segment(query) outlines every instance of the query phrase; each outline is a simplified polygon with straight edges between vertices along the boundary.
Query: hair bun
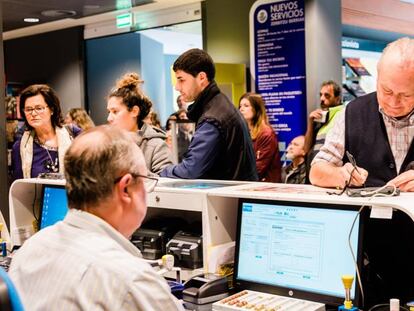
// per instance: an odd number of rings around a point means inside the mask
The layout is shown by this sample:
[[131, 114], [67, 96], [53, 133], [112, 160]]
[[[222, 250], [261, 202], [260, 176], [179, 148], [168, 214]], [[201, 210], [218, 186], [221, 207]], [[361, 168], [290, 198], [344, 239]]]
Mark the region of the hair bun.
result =
[[144, 81], [140, 79], [139, 75], [137, 73], [131, 72], [132, 73], [128, 73], [123, 76], [117, 81], [116, 86], [118, 88], [127, 88], [132, 90], [135, 89], [139, 89], [140, 84], [144, 83]]

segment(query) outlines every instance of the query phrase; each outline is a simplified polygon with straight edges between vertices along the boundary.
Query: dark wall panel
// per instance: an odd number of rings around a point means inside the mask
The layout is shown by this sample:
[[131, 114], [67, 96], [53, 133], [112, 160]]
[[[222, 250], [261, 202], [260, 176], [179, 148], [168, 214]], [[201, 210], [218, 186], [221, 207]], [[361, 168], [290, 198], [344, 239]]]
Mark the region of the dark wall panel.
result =
[[115, 81], [123, 74], [131, 71], [140, 72], [140, 41], [139, 34], [131, 33], [122, 35], [86, 40], [86, 49], [87, 69], [86, 73], [88, 102], [90, 109], [91, 115], [97, 125], [106, 123], [107, 114], [106, 109], [106, 98], [111, 89], [115, 85]]
[[34, 83], [46, 83], [53, 87], [57, 92], [62, 102], [62, 109], [64, 112], [73, 107], [84, 107], [84, 79], [83, 56], [84, 52], [83, 27], [75, 27], [67, 29], [56, 31], [38, 35], [9, 40], [4, 42], [5, 67], [6, 78], [7, 82], [14, 82], [26, 85]]

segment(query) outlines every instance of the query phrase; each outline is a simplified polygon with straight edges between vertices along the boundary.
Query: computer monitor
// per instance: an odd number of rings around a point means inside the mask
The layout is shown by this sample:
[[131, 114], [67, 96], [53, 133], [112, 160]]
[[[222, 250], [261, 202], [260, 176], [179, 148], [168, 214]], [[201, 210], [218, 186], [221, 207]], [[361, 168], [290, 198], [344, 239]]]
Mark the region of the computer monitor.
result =
[[[348, 244], [348, 237], [352, 223], [357, 215], [360, 206], [328, 204], [322, 204], [244, 199], [240, 199], [236, 243], [235, 271], [234, 278], [235, 286], [240, 289], [251, 289], [281, 295], [321, 302], [330, 305], [338, 305], [343, 304], [345, 293], [341, 278], [344, 274], [356, 276], [356, 268]], [[361, 259], [362, 239], [362, 216], [358, 216], [350, 240], [357, 258]], [[351, 293], [353, 301], [359, 301], [359, 290], [355, 281]]]
[[54, 224], [58, 221], [63, 220], [68, 210], [68, 204], [66, 190], [64, 186], [44, 185], [42, 195], [42, 203], [40, 209], [40, 213], [39, 230]]

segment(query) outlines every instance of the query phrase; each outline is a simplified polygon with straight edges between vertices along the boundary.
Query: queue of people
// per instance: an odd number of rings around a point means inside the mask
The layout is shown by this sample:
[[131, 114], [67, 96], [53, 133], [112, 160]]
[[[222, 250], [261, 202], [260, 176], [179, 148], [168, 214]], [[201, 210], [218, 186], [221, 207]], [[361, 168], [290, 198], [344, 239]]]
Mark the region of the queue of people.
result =
[[[404, 38], [391, 43], [385, 50], [378, 65], [378, 91], [360, 98], [345, 107], [341, 101], [341, 86], [331, 80], [322, 83], [320, 91], [320, 107], [310, 112], [306, 133], [292, 140], [284, 154], [288, 163], [282, 167], [277, 135], [268, 121], [264, 100], [259, 94], [247, 93], [242, 96], [237, 110], [220, 90], [215, 81], [215, 65], [210, 56], [201, 49], [191, 49], [180, 56], [172, 66], [177, 79], [176, 89], [181, 94], [177, 99], [177, 112], [170, 116], [169, 120], [189, 120], [195, 123], [195, 131], [185, 132], [185, 148], [180, 151], [178, 164], [172, 164], [169, 121], [164, 132], [152, 108], [152, 104], [141, 88], [142, 81], [137, 73], [127, 73], [117, 81], [107, 98], [108, 123], [138, 134], [138, 145], [143, 151], [147, 167], [152, 174], [173, 178], [203, 178], [295, 183], [312, 183], [320, 186], [343, 187], [348, 183], [353, 186], [370, 185], [380, 185], [390, 181], [408, 190], [414, 188], [411, 184], [411, 169], [397, 178], [399, 172], [404, 172], [411, 164], [411, 129], [410, 124], [411, 102], [410, 83], [401, 81], [411, 81], [411, 65], [409, 57], [413, 46], [412, 39]], [[64, 172], [63, 156], [74, 138], [82, 131], [95, 126], [84, 110], [78, 108], [69, 110], [64, 122], [58, 96], [48, 85], [32, 85], [21, 92], [20, 105], [26, 129], [13, 145], [12, 156], [13, 179], [35, 177], [44, 172]], [[383, 149], [376, 162], [372, 162], [359, 146], [370, 146], [374, 142], [363, 140], [370, 133], [375, 136]], [[344, 155], [347, 150], [354, 156], [359, 167], [356, 171]], [[383, 163], [386, 158], [388, 170], [372, 170], [372, 163]], [[374, 117], [375, 113], [366, 111], [367, 107], [379, 110], [379, 119]], [[355, 122], [363, 116], [372, 119], [372, 123], [361, 120], [360, 124]], [[397, 66], [395, 70], [384, 70], [389, 64]], [[372, 134], [374, 123], [378, 127]], [[352, 127], [348, 124], [352, 118]], [[372, 102], [370, 107], [365, 102]]]
[[[177, 77], [176, 89], [180, 92], [177, 102], [178, 110], [168, 118], [164, 132], [150, 101], [141, 88], [143, 82], [137, 73], [127, 73], [116, 82], [107, 99], [108, 123], [138, 134], [138, 145], [143, 151], [148, 170], [152, 174], [173, 178], [190, 178], [227, 179], [272, 182], [303, 183], [302, 178], [293, 178], [292, 169], [296, 167], [297, 160], [293, 160], [290, 166], [282, 168], [277, 135], [269, 123], [266, 112], [264, 99], [258, 94], [246, 93], [240, 98], [238, 111], [233, 105], [221, 92], [214, 80], [215, 66], [210, 56], [200, 49], [192, 49], [180, 56], [176, 61], [173, 68]], [[20, 104], [25, 117], [27, 130], [13, 146], [13, 179], [35, 177], [41, 173], [50, 172], [64, 173], [63, 157], [72, 140], [81, 132], [95, 125], [84, 109], [78, 108], [72, 109], [66, 114], [64, 127], [60, 105], [57, 95], [48, 85], [30, 87], [22, 92]], [[310, 113], [310, 121], [303, 148], [305, 154], [316, 145], [320, 144], [319, 134], [327, 125], [317, 127], [313, 126], [313, 120], [320, 116], [322, 109]], [[321, 108], [325, 109], [337, 104], [340, 97], [337, 93], [338, 87], [332, 80], [322, 85], [321, 94]], [[180, 124], [176, 135], [179, 145], [178, 164], [172, 165], [170, 120], [189, 120], [197, 126], [193, 131], [190, 124]], [[45, 92], [38, 94], [30, 88], [45, 88], [50, 95]], [[334, 113], [330, 113], [329, 120], [333, 119]], [[287, 172], [290, 177], [285, 179]]]

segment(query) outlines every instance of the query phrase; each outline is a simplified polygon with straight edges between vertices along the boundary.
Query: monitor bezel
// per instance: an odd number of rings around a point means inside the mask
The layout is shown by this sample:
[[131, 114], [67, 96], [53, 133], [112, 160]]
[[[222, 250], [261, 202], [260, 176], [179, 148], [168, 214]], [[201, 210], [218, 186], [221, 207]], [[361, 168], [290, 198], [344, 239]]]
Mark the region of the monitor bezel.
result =
[[[242, 209], [243, 203], [253, 203], [277, 205], [297, 207], [344, 210], [359, 211], [362, 205], [357, 205], [338, 203], [324, 203], [276, 200], [239, 198], [238, 206], [237, 227], [236, 236], [235, 259], [233, 281], [234, 286], [236, 291], [248, 289], [273, 294], [323, 303], [332, 306], [336, 306], [343, 305], [345, 294], [345, 288], [342, 296], [339, 297], [325, 294], [315, 293], [303, 290], [279, 286], [253, 282], [241, 279], [238, 279], [238, 266], [240, 246], [240, 236]], [[364, 238], [364, 218], [365, 220], [371, 207], [363, 209], [359, 218], [358, 247], [358, 251], [354, 250], [357, 260], [360, 273], [362, 273], [361, 269], [362, 265], [362, 257]], [[361, 294], [356, 274], [354, 280], [352, 287], [356, 288], [355, 292], [354, 305], [360, 305], [361, 299]]]
[[[66, 191], [66, 187], [63, 185], [57, 185], [47, 184], [43, 184], [42, 187], [41, 197], [39, 211], [38, 226], [38, 230], [41, 230], [48, 227], [42, 227], [43, 212], [44, 204], [44, 197], [46, 188], [53, 188], [62, 189]], [[68, 208], [69, 210], [69, 207]]]

